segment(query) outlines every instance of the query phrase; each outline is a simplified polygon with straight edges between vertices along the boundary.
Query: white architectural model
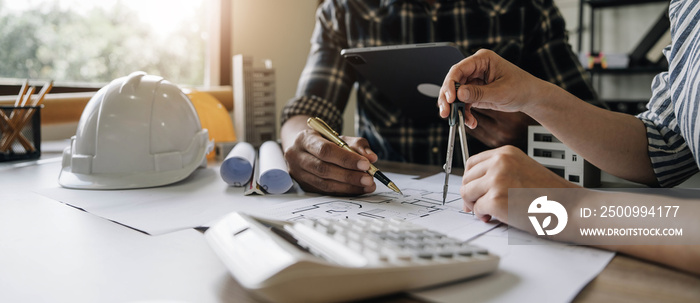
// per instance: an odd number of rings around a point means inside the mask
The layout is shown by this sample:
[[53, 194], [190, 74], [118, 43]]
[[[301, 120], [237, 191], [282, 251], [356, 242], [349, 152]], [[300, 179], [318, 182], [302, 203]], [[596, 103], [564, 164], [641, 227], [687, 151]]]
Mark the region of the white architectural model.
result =
[[586, 187], [598, 187], [600, 184], [600, 170], [582, 158], [555, 137], [545, 127], [536, 125], [538, 126], [529, 126], [528, 131], [528, 155], [544, 166], [571, 182]]
[[275, 71], [269, 66], [263, 68], [253, 67], [253, 57], [236, 54], [233, 58], [233, 87], [234, 101], [233, 118], [237, 140], [247, 142], [258, 148], [265, 141], [276, 140], [276, 118], [277, 114], [275, 103]]

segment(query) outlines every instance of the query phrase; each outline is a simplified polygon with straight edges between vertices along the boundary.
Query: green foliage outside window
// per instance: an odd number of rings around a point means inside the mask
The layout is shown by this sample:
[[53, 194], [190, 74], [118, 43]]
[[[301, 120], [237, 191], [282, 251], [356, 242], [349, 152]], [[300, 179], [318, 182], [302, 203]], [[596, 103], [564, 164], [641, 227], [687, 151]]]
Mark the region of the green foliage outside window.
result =
[[12, 78], [51, 79], [62, 82], [105, 83], [138, 70], [163, 77], [174, 83], [184, 85], [199, 85], [204, 84], [206, 40], [203, 30], [205, 26], [203, 7], [193, 14], [197, 20], [185, 20], [167, 34], [157, 33], [146, 23], [140, 20], [134, 9], [117, 2], [110, 8], [95, 7], [84, 13], [62, 8], [56, 3], [43, 7], [39, 5], [22, 11], [9, 11], [5, 0], [0, 0], [0, 78]]

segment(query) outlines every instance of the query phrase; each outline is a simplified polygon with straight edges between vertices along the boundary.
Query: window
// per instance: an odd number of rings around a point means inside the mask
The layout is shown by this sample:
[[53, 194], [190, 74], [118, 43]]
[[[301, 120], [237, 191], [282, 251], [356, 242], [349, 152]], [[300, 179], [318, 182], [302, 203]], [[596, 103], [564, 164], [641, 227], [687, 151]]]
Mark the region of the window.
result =
[[[57, 86], [99, 87], [114, 79], [138, 70], [159, 76], [179, 85], [199, 86], [207, 84], [219, 85], [218, 76], [212, 77], [211, 65], [220, 63], [218, 57], [209, 51], [209, 47], [224, 45], [230, 41], [213, 41], [231, 32], [214, 26], [211, 20], [221, 20], [223, 3], [228, 1], [189, 0], [33, 0], [18, 1], [0, 0], [0, 80], [6, 84], [14, 79], [53, 79]], [[218, 66], [214, 72], [218, 75]]]

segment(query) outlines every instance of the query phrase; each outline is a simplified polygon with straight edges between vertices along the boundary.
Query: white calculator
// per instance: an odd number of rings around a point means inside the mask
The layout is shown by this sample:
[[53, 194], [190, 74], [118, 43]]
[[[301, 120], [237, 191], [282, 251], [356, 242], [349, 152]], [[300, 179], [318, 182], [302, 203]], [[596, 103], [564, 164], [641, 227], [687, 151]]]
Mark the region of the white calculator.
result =
[[435, 285], [486, 274], [494, 271], [498, 267], [499, 258], [486, 250], [460, 241], [409, 222], [391, 219], [307, 219], [291, 222], [266, 220], [235, 212], [228, 215], [207, 230], [205, 234], [209, 244], [241, 285], [262, 299], [273, 302], [322, 302], [355, 300]]

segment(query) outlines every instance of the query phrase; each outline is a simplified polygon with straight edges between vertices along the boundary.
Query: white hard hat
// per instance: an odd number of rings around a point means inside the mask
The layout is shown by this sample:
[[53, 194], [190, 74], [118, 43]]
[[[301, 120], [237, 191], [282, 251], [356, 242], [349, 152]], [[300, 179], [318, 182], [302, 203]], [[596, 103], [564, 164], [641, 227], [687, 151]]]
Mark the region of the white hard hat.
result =
[[206, 166], [205, 156], [214, 146], [208, 139], [208, 129], [202, 129], [196, 111], [187, 96], [176, 86], [160, 77], [148, 75], [142, 72], [135, 72], [126, 77], [116, 79], [98, 91], [86, 105], [79, 122], [76, 135], [71, 138], [71, 145], [64, 150], [59, 182], [63, 187], [85, 189], [126, 189], [159, 186], [177, 182], [187, 177], [200, 165]]

